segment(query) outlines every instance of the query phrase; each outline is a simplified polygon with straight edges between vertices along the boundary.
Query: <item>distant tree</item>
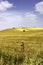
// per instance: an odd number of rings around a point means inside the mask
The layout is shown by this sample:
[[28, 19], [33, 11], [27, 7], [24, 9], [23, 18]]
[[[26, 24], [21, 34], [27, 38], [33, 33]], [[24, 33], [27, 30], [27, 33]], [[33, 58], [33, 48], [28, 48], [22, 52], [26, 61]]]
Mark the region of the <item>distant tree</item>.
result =
[[22, 31], [25, 32], [25, 30]]
[[12, 28], [15, 29], [15, 27]]

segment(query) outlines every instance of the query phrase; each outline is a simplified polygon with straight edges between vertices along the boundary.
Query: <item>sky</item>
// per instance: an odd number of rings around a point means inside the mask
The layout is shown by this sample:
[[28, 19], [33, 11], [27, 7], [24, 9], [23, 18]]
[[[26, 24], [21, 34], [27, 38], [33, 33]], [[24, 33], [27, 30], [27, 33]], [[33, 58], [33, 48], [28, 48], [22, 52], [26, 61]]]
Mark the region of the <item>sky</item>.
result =
[[30, 28], [35, 27], [41, 28], [39, 27], [43, 28], [43, 0], [0, 0], [0, 30], [11, 28], [15, 27], [16, 28], [26, 27], [24, 28], [28, 27], [32, 27]]

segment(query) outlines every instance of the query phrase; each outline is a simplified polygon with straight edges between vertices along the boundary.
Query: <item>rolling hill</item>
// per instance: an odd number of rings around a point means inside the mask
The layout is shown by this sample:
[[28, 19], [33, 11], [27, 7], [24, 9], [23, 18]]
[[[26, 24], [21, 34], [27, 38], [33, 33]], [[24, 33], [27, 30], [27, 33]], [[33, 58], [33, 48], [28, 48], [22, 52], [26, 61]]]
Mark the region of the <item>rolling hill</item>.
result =
[[[3, 54], [3, 51], [6, 55], [9, 54], [12, 56], [15, 56], [16, 54], [16, 57], [21, 56], [19, 57], [23, 56], [23, 58], [25, 54], [25, 62], [24, 64], [21, 65], [25, 65], [26, 62], [27, 65], [26, 60], [27, 62], [26, 58], [27, 56], [27, 59], [30, 58], [28, 59], [32, 58], [32, 60], [34, 59], [36, 59], [37, 54], [39, 54], [43, 59], [43, 54], [41, 56], [40, 53], [41, 55], [40, 51], [41, 52], [43, 53], [43, 32], [43, 28], [11, 28], [13, 29], [8, 29], [0, 31], [0, 50]], [[29, 63], [29, 60], [28, 61]], [[13, 64], [12, 63], [12, 65], [13, 65]], [[31, 60], [30, 60], [30, 61], [31, 61]], [[32, 61], [32, 62], [33, 62], [33, 61]]]

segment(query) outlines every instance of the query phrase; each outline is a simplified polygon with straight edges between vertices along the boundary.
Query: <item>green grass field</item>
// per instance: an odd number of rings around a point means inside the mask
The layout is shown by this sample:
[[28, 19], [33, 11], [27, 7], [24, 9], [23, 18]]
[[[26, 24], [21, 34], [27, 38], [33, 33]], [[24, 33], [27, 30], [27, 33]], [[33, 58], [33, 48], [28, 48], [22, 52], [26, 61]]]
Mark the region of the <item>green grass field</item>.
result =
[[0, 32], [0, 65], [43, 65], [43, 28], [11, 28], [13, 29], [9, 29], [1, 31]]

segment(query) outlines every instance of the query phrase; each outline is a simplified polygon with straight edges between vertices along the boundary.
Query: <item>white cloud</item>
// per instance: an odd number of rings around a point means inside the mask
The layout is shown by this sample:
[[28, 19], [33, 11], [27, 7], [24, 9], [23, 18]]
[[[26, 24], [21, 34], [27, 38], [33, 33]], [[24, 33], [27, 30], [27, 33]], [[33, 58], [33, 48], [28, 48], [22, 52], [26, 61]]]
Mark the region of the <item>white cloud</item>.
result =
[[13, 6], [13, 4], [8, 2], [9, 1], [0, 1], [0, 11], [4, 11], [8, 9], [8, 8], [12, 8]]
[[36, 20], [37, 16], [37, 15], [30, 12], [27, 12], [25, 15], [26, 19], [31, 20], [31, 21]]
[[23, 21], [22, 15], [14, 14], [16, 13], [6, 12], [2, 12], [4, 13], [0, 13], [0, 29], [4, 29], [14, 27], [19, 27], [20, 23], [21, 25], [22, 19]]
[[33, 26], [34, 28], [37, 23], [37, 15], [33, 13], [29, 12], [24, 13], [26, 14], [22, 14], [11, 12], [2, 12], [4, 13], [0, 13], [0, 30], [3, 29], [14, 27], [32, 27]]
[[39, 13], [43, 14], [43, 1], [40, 2], [35, 5], [35, 11], [39, 12]]
[[33, 25], [37, 23], [37, 17], [38, 19], [37, 15], [31, 12], [27, 12], [24, 14], [24, 17], [23, 21], [21, 25], [23, 25], [20, 27], [24, 26], [22, 27], [33, 27], [31, 26], [35, 27], [35, 25]]

